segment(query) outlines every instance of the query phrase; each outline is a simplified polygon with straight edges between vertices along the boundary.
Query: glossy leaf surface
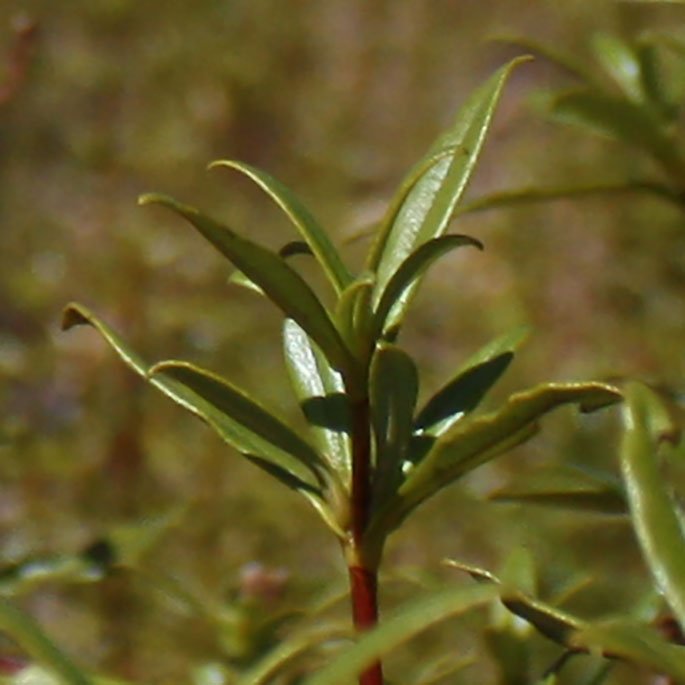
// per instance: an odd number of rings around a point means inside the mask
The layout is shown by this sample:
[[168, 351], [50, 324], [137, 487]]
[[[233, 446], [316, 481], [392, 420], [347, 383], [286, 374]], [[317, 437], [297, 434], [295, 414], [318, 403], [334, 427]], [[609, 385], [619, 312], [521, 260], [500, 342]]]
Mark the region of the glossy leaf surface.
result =
[[621, 448], [621, 462], [633, 524], [646, 562], [658, 587], [671, 607], [681, 627], [685, 626], [685, 537], [677, 512], [676, 505], [669, 492], [659, 469], [658, 458], [665, 441], [673, 441], [672, 428], [663, 422], [666, 416], [664, 407], [657, 396], [645, 386], [633, 382], [625, 390], [626, 400], [624, 411], [625, 430]]
[[412, 423], [419, 387], [418, 373], [412, 358], [397, 346], [389, 343], [381, 343], [373, 358], [370, 373], [370, 390], [371, 418], [374, 431], [376, 450], [376, 496], [382, 499], [394, 487], [401, 477], [403, 463], [406, 458], [412, 431]]
[[445, 620], [487, 603], [498, 596], [494, 586], [472, 586], [448, 589], [414, 600], [387, 617], [381, 625], [360, 638], [358, 642], [312, 676], [304, 681], [304, 685], [347, 685], [362, 671], [381, 656], [402, 644], [424, 630]]
[[349, 484], [351, 468], [351, 456], [349, 438], [349, 409], [341, 375], [332, 369], [324, 357], [297, 323], [290, 319], [285, 320], [283, 330], [283, 337], [285, 357], [291, 380], [302, 410], [307, 420], [321, 455], [339, 475], [342, 482]]
[[396, 304], [402, 301], [402, 296], [425, 272], [435, 260], [453, 249], [464, 246], [471, 246], [483, 249], [482, 243], [476, 239], [463, 235], [449, 235], [431, 239], [422, 244], [415, 250], [399, 265], [387, 284], [379, 299], [374, 315], [373, 336], [378, 338], [387, 326], [392, 326], [398, 317], [393, 317], [392, 312]]
[[336, 368], [350, 370], [356, 365], [324, 307], [305, 280], [277, 254], [251, 241], [241, 237], [226, 227], [192, 207], [178, 203], [169, 197], [158, 195], [145, 195], [140, 200], [140, 204], [161, 204], [182, 216], [254, 283], [289, 317], [296, 321], [321, 348]]
[[484, 416], [466, 418], [437, 440], [429, 452], [409, 474], [399, 491], [400, 500], [397, 504], [401, 511], [409, 511], [430, 496], [466, 473], [530, 437], [537, 428], [537, 421], [548, 412], [565, 404], [577, 404], [588, 410], [614, 403], [620, 399], [619, 393], [611, 386], [599, 383], [569, 383], [565, 384], [545, 384], [511, 396], [505, 405], [499, 410]]
[[292, 479], [289, 484], [298, 483], [300, 488], [318, 491], [318, 481], [311, 468], [299, 458], [283, 450], [260, 435], [251, 431], [214, 406], [188, 387], [166, 374], [148, 375], [149, 366], [141, 357], [134, 352], [116, 332], [82, 306], [72, 304], [64, 311], [63, 328], [68, 329], [76, 325], [88, 324], [94, 327], [112, 347], [126, 364], [134, 371], [183, 407], [202, 417], [228, 443], [241, 452], [258, 456], [266, 463], [270, 463], [288, 473]]
[[[438, 139], [417, 167], [424, 167], [426, 159], [430, 160], [446, 149], [454, 149], [454, 153], [432, 165], [410, 190], [396, 215], [389, 216], [383, 223], [369, 260], [369, 268], [377, 273], [377, 298], [382, 293], [401, 263], [420, 245], [443, 234], [448, 226], [456, 206], [473, 172], [502, 89], [510, 73], [524, 58], [518, 58], [499, 70], [471, 96], [458, 113], [455, 121], [450, 129]], [[395, 317], [399, 319], [411, 295], [412, 287], [404, 291], [401, 304], [396, 307]]]
[[293, 192], [280, 181], [269, 174], [248, 164], [233, 160], [219, 160], [210, 164], [210, 168], [224, 167], [236, 170], [250, 178], [269, 195], [272, 199], [284, 212], [309, 246], [324, 270], [338, 294], [351, 282], [352, 278], [335, 247], [330, 240], [328, 235], [311, 213]]

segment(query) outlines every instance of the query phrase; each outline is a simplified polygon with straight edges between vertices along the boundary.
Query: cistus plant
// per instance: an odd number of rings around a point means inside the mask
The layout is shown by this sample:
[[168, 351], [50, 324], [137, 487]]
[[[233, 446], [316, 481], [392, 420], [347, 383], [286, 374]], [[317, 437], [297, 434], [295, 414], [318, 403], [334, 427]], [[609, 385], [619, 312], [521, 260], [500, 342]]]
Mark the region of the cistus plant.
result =
[[[409, 173], [390, 202], [361, 273], [352, 273], [322, 227], [291, 191], [268, 174], [240, 161], [217, 161], [211, 167], [236, 170], [253, 180], [282, 210], [300, 235], [276, 252], [242, 236], [201, 211], [161, 194], [142, 195], [142, 205], [161, 205], [186, 220], [237, 268], [236, 280], [257, 289], [284, 313], [283, 348], [292, 386], [309, 429], [302, 435], [248, 394], [217, 374], [183, 361], [171, 360], [150, 365], [135, 353], [118, 333], [80, 304], [71, 304], [64, 313], [64, 328], [86, 323], [97, 329], [129, 367], [169, 397], [205, 421], [236, 451], [308, 500], [338, 540], [348, 571], [353, 623], [359, 633], [373, 628], [378, 622], [377, 579], [386, 540], [419, 505], [467, 473], [529, 439], [536, 432], [539, 418], [562, 404], [575, 404], [587, 412], [615, 402], [621, 397], [613, 386], [596, 382], [546, 383], [513, 395], [495, 412], [475, 413], [482, 399], [511, 363], [522, 336], [519, 330], [490, 342], [468, 359], [445, 385], [418, 408], [419, 376], [415, 362], [398, 342], [405, 315], [426, 270], [437, 259], [455, 248], [483, 248], [476, 238], [447, 232], [482, 148], [501, 90], [521, 57], [504, 66], [471, 95], [454, 122]], [[327, 306], [287, 258], [294, 252], [309, 252], [323, 271], [335, 295], [334, 306]], [[468, 588], [473, 592], [447, 593], [440, 603], [440, 610], [454, 613], [492, 598], [492, 591]], [[383, 684], [382, 663], [365, 663], [359, 679], [363, 685]]]

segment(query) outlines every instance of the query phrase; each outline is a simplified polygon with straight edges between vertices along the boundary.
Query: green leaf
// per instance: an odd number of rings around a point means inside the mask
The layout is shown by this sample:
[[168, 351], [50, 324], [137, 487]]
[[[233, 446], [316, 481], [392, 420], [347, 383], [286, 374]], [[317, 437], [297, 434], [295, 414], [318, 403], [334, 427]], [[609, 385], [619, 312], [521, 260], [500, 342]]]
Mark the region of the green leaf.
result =
[[599, 383], [552, 383], [537, 386], [529, 390], [512, 395], [503, 407], [487, 415], [475, 417], [467, 416], [433, 444], [429, 452], [410, 472], [400, 488], [395, 502], [391, 503], [389, 510], [381, 513], [377, 524], [389, 530], [399, 523], [408, 513], [426, 499], [475, 468], [528, 439], [537, 431], [537, 420], [558, 406], [572, 403], [580, 405], [581, 410], [588, 411], [617, 402], [621, 397], [618, 391], [610, 385]]
[[77, 325], [89, 325], [94, 327], [113, 348], [124, 362], [135, 372], [183, 407], [200, 416], [219, 434], [222, 439], [243, 453], [257, 456], [290, 474], [291, 479], [290, 486], [294, 481], [302, 489], [318, 492], [318, 477], [306, 460], [311, 458], [311, 449], [300, 452], [300, 447], [296, 456], [284, 450], [278, 445], [265, 438], [265, 429], [260, 428], [258, 434], [238, 422], [195, 392], [186, 385], [165, 374], [148, 375], [149, 366], [140, 356], [133, 352], [118, 334], [84, 307], [73, 303], [65, 311], [62, 325], [65, 330]]
[[356, 352], [358, 358], [367, 358], [373, 346], [373, 341], [371, 333], [371, 298], [375, 281], [374, 275], [370, 272], [364, 272], [347, 287], [341, 295], [336, 308], [336, 321], [343, 337], [350, 348]]
[[[401, 263], [420, 245], [444, 233], [474, 169], [503, 86], [512, 70], [527, 58], [517, 58], [499, 70], [471, 96], [459, 112], [451, 128], [439, 138], [426, 155], [418, 164], [416, 168], [425, 168], [427, 160], [432, 160], [446, 149], [454, 149], [453, 153], [435, 163], [431, 163], [421, 178], [413, 185], [403, 201], [400, 210], [394, 213], [395, 203], [391, 203], [392, 212], [387, 215], [379, 231], [378, 238], [370, 254], [368, 265], [371, 270], [377, 273], [376, 295], [378, 299]], [[411, 295], [412, 287], [403, 293], [403, 304], [398, 306], [394, 314], [399, 319]], [[399, 192], [402, 196], [407, 191], [404, 183]], [[409, 174], [410, 178], [415, 175], [415, 169]]]
[[355, 362], [324, 307], [304, 279], [277, 254], [249, 240], [243, 238], [192, 207], [180, 204], [171, 198], [160, 195], [145, 195], [140, 198], [140, 204], [160, 204], [179, 214], [192, 224], [196, 229], [254, 283], [289, 317], [297, 322], [320, 347], [335, 368], [351, 372], [355, 369]]
[[435, 260], [453, 249], [464, 246], [472, 246], [482, 250], [484, 245], [479, 241], [466, 235], [448, 235], [432, 239], [422, 244], [411, 253], [405, 260], [400, 263], [380, 296], [374, 315], [374, 321], [372, 330], [374, 339], [378, 338], [383, 332], [389, 320], [391, 326], [399, 326], [400, 317], [392, 314], [393, 310], [397, 304], [401, 309], [402, 296], [425, 272]]
[[325, 358], [298, 324], [290, 319], [286, 319], [283, 330], [284, 351], [287, 365], [292, 383], [321, 455], [338, 475], [341, 481], [349, 486], [351, 474], [351, 451], [349, 437], [349, 408], [341, 375], [330, 367]]
[[38, 624], [28, 615], [21, 611], [4, 598], [0, 597], [0, 630], [14, 640], [32, 659], [41, 664], [53, 674], [65, 685], [92, 685], [92, 679], [79, 669], [45, 634]]
[[353, 279], [337, 251], [331, 242], [326, 232], [295, 194], [282, 183], [267, 173], [245, 163], [233, 160], [219, 160], [212, 163], [209, 168], [224, 167], [234, 169], [247, 176], [263, 189], [284, 212], [309, 246], [327, 275], [336, 292], [340, 293]]
[[[312, 255], [311, 249], [304, 241], [291, 241], [283, 246], [278, 252], [279, 256], [285, 258], [298, 255]], [[263, 290], [246, 276], [243, 272], [236, 270], [231, 275], [229, 279], [229, 283], [243, 287], [247, 289], [255, 291], [259, 294], [264, 295]]]
[[621, 463], [633, 524], [646, 562], [659, 589], [672, 609], [681, 627], [685, 625], [685, 540], [675, 504], [661, 475], [657, 461], [658, 454], [664, 441], [673, 441], [674, 435], [670, 426], [664, 424], [665, 408], [657, 396], [645, 386], [637, 383], [630, 383], [625, 390], [626, 401], [623, 414], [625, 427], [621, 448]]
[[437, 437], [449, 430], [459, 419], [476, 408], [485, 395], [506, 370], [515, 356], [512, 351], [508, 351], [463, 371], [450, 381], [428, 400], [416, 418], [413, 430]]
[[347, 685], [362, 671], [381, 656], [407, 641], [415, 635], [436, 624], [489, 602], [497, 596], [496, 588], [492, 586], [475, 586], [448, 589], [416, 599], [388, 616], [380, 626], [362, 636], [356, 644], [304, 681], [303, 685]]
[[522, 482], [497, 491], [489, 497], [492, 501], [531, 504], [547, 507], [609, 515], [627, 515], [627, 504], [626, 497], [619, 483], [613, 483], [607, 479], [594, 477], [590, 474], [574, 469], [563, 467], [550, 468], [548, 467], [526, 475]]
[[[211, 421], [205, 414], [205, 409], [208, 404], [219, 413], [226, 416], [243, 430], [237, 431], [237, 439], [243, 441], [242, 452], [258, 455], [260, 443], [264, 441], [284, 452], [290, 454], [315, 473], [323, 467], [323, 463], [316, 451], [290, 428], [245, 393], [229, 383], [224, 378], [186, 362], [171, 360], [155, 364], [148, 372], [148, 376], [153, 378], [161, 374], [173, 379], [205, 401], [200, 405], [184, 404], [187, 409], [212, 425]], [[255, 443], [251, 442], [254, 435], [260, 440]]]
[[614, 35], [601, 32], [594, 35], [592, 41], [592, 47], [596, 57], [606, 72], [615, 82], [629, 99], [638, 102], [645, 100], [642, 86], [641, 69], [638, 58], [632, 47]]
[[570, 642], [575, 648], [629, 661], [670, 677], [681, 683], [685, 681], [685, 651], [682, 646], [672, 644], [667, 642], [651, 627], [630, 622], [617, 620], [601, 621], [586, 624], [571, 636]]
[[373, 357], [370, 372], [369, 389], [371, 416], [375, 440], [376, 470], [375, 495], [380, 502], [393, 490], [401, 479], [403, 467], [412, 433], [412, 421], [417, 399], [419, 382], [417, 369], [411, 357], [395, 345], [388, 343], [381, 343]]

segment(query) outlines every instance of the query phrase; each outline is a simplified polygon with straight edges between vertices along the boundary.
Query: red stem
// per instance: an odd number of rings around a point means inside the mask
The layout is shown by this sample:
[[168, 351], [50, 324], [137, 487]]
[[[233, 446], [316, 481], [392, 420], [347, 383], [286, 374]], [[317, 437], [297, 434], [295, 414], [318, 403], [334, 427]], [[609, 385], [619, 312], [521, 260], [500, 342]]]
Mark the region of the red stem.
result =
[[[364, 539], [370, 513], [372, 485], [370, 417], [368, 397], [355, 403], [352, 407], [352, 481], [351, 504], [352, 513], [351, 538], [348, 550], [348, 561], [353, 620], [355, 629], [359, 634], [372, 628], [378, 623], [377, 579], [377, 558], [369, 559]], [[377, 661], [359, 675], [359, 685], [383, 685], [383, 675], [381, 662]]]

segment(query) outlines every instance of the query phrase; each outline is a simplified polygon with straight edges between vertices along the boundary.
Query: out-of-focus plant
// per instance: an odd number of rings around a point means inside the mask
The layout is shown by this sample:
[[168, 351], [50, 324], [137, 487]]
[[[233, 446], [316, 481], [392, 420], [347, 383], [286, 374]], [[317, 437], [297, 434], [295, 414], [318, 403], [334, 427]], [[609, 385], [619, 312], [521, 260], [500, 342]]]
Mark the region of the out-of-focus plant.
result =
[[473, 210], [553, 199], [623, 193], [646, 193], [676, 204], [682, 209], [685, 205], [685, 149], [683, 145], [682, 104], [685, 93], [685, 40], [681, 35], [663, 32], [646, 31], [629, 40], [610, 33], [596, 33], [590, 43], [593, 61], [583, 59], [549, 45], [525, 38], [504, 38], [500, 40], [529, 50], [559, 68], [575, 85], [544, 93], [544, 110], [553, 121], [578, 127], [636, 150], [652, 162], [653, 172], [644, 176], [610, 180], [602, 178], [580, 184], [569, 183], [548, 187], [542, 184], [529, 188], [508, 190], [478, 199], [462, 208]]
[[[87, 323], [97, 329], [131, 369], [186, 409], [203, 419], [233, 448], [282, 483], [307, 498], [341, 545], [349, 576], [353, 623], [360, 634], [378, 624], [378, 573], [386, 540], [420, 504], [469, 472], [529, 439], [537, 431], [539, 419], [560, 405], [575, 404], [587, 412], [619, 401], [621, 395], [613, 386], [601, 383], [545, 383], [511, 396], [499, 409], [483, 415], [475, 412], [486, 394], [508, 367], [523, 336], [519, 330], [491, 342], [468, 359], [442, 388], [417, 409], [419, 378], [415, 363], [397, 341], [410, 301], [428, 267], [441, 256], [458, 247], [483, 247], [470, 236], [446, 233], [477, 160], [504, 83], [519, 60], [515, 60], [498, 71], [471, 96], [451, 126], [412, 169], [390, 203], [361, 273], [352, 273], [318, 222], [287, 187], [266, 173], [239, 161], [218, 161], [211, 166], [236, 170], [251, 179], [280, 207], [302, 237], [276, 252], [245, 238], [201, 211], [163, 195], [143, 195], [141, 204], [163, 205], [186, 220], [239, 270], [234, 279], [262, 292], [284, 314], [283, 339], [286, 364], [309, 431], [302, 435], [241, 389], [213, 373], [186, 362], [172, 360], [149, 365], [111, 328], [83, 305], [71, 304], [64, 313], [64, 328]], [[493, 586], [451, 589], [411, 610], [411, 620], [389, 620], [384, 628], [397, 638], [408, 630], [489, 602], [497, 593]], [[294, 252], [309, 252], [320, 266], [333, 294], [333, 305], [327, 305], [287, 259]], [[363, 685], [382, 685], [380, 654], [388, 644], [362, 658], [345, 660], [348, 677], [360, 672]]]

